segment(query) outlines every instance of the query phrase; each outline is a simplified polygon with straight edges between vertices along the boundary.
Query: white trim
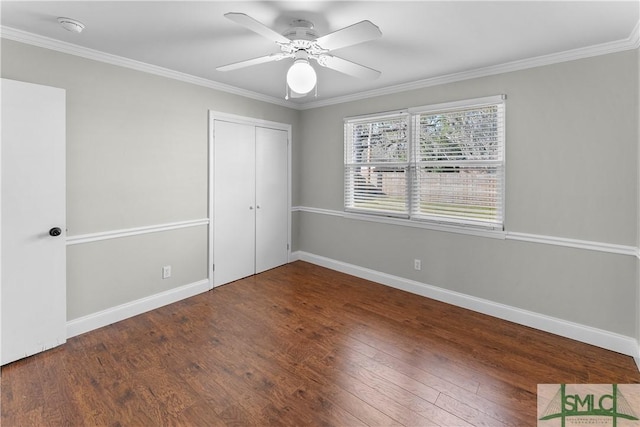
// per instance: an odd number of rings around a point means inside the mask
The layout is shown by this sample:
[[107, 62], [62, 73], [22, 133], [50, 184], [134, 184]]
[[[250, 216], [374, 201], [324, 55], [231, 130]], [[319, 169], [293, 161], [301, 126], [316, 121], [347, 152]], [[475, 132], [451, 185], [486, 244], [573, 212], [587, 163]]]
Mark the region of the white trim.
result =
[[67, 245], [71, 245], [95, 242], [105, 240], [127, 237], [139, 235], [173, 230], [210, 224], [208, 218], [203, 219], [193, 220], [162, 224], [150, 226], [137, 227], [128, 229], [124, 229], [93, 233], [71, 236], [67, 236], [66, 243]]
[[349, 95], [336, 97], [324, 100], [306, 103], [296, 108], [303, 110], [317, 108], [376, 97], [386, 95], [415, 90], [472, 79], [491, 76], [499, 74], [524, 70], [528, 69], [598, 56], [636, 49], [640, 46], [639, 21], [628, 38], [616, 41], [536, 57], [524, 59], [477, 69], [444, 75], [411, 82], [358, 93]]
[[506, 99], [506, 94], [502, 94], [500, 95], [496, 95], [477, 98], [460, 100], [435, 104], [425, 105], [424, 106], [412, 107], [408, 109], [409, 114], [427, 114], [435, 112], [439, 113], [450, 110], [456, 110], [462, 108], [472, 108], [487, 105], [504, 104]]
[[298, 110], [312, 109], [406, 91], [416, 90], [433, 86], [543, 66], [640, 48], [640, 20], [626, 39], [535, 57], [477, 69], [444, 75], [392, 86], [301, 104], [239, 88], [229, 85], [118, 56], [87, 48], [5, 26], [0, 26], [0, 37], [61, 52], [161, 76], [225, 92]]
[[209, 222], [209, 228], [207, 232], [208, 249], [207, 270], [207, 274], [209, 282], [209, 288], [214, 289], [214, 203], [214, 178], [215, 174], [214, 167], [214, 148], [212, 142], [214, 139], [214, 122], [211, 118], [212, 113], [208, 110], [208, 116], [207, 120], [208, 132], [207, 148], [208, 152], [207, 160], [208, 174], [208, 180], [207, 195], [208, 201], [207, 214]]
[[638, 252], [638, 248], [631, 246], [612, 244], [607, 243], [581, 240], [568, 238], [513, 232], [506, 232], [506, 239], [520, 241], [545, 244], [559, 246], [604, 252], [616, 254], [635, 256]]
[[344, 217], [345, 213], [341, 211], [338, 211], [313, 207], [297, 206], [292, 207], [292, 212], [305, 212], [331, 216]]
[[426, 229], [436, 231], [470, 235], [474, 236], [498, 239], [504, 239], [506, 234], [502, 231], [498, 230], [485, 229], [473, 226], [455, 225], [434, 222], [413, 220], [402, 218], [398, 218], [350, 212], [344, 212], [343, 217], [347, 219], [366, 221], [409, 227]]
[[369, 120], [373, 119], [377, 120], [388, 119], [401, 118], [409, 113], [409, 111], [406, 107], [405, 109], [388, 111], [378, 112], [361, 115], [351, 116], [344, 117], [343, 121], [345, 124], [350, 122], [354, 123], [371, 121]]
[[634, 246], [622, 245], [551, 236], [505, 231], [475, 229], [449, 225], [412, 221], [403, 219], [370, 215], [356, 214], [347, 212], [300, 206], [292, 207], [292, 212], [303, 212], [340, 217], [347, 219], [360, 220], [401, 226], [421, 228], [436, 231], [447, 232], [492, 238], [511, 240], [550, 245], [624, 255], [635, 256], [640, 259], [640, 249]]
[[293, 126], [290, 124], [278, 122], [262, 119], [222, 112], [211, 110], [209, 110], [209, 120], [210, 124], [215, 120], [223, 121], [240, 124], [243, 124], [286, 131], [290, 134]]
[[335, 211], [325, 209], [297, 206], [291, 209], [294, 212], [304, 212], [341, 217], [345, 219], [359, 220], [401, 226], [426, 229], [436, 231], [448, 232], [498, 239], [504, 239], [505, 234], [503, 231], [479, 228], [475, 227], [466, 227], [462, 225], [452, 225], [432, 222], [411, 220], [402, 218], [398, 218], [379, 215], [363, 214], [353, 212]]
[[270, 96], [184, 73], [100, 51], [65, 42], [5, 26], [0, 26], [0, 37], [68, 54], [139, 71], [164, 77], [216, 90], [290, 108], [296, 109], [298, 105], [284, 99]]
[[209, 280], [205, 279], [200, 281], [136, 300], [113, 307], [72, 320], [67, 322], [67, 338], [73, 337], [149, 311], [190, 297], [209, 290]]
[[638, 358], [638, 342], [633, 338], [600, 329], [529, 311], [484, 299], [475, 297], [392, 275], [305, 252], [297, 251], [293, 258], [308, 262], [378, 283], [481, 313], [593, 345]]

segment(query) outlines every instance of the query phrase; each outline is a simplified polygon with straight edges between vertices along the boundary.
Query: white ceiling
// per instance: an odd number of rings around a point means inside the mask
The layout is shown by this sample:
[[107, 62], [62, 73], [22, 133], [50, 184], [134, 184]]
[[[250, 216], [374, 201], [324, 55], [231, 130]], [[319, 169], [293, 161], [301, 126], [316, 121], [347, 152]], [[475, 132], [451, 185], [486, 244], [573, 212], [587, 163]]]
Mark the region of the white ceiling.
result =
[[[637, 38], [640, 2], [631, 1], [294, 1], [1, 1], [1, 21], [3, 28], [11, 28], [176, 71], [280, 100], [284, 97], [286, 71], [290, 63], [286, 61], [273, 62], [230, 72], [217, 72], [217, 66], [278, 52], [279, 48], [276, 44], [223, 17], [226, 12], [244, 12], [281, 34], [294, 18], [313, 21], [317, 33], [323, 35], [365, 19], [377, 25], [383, 33], [382, 38], [331, 52], [336, 55], [381, 71], [381, 77], [373, 81], [361, 80], [315, 65], [318, 73], [318, 98], [312, 95], [291, 101], [297, 104], [313, 103], [512, 62]], [[83, 22], [87, 28], [80, 35], [63, 30], [57, 22], [57, 17], [69, 17]]]

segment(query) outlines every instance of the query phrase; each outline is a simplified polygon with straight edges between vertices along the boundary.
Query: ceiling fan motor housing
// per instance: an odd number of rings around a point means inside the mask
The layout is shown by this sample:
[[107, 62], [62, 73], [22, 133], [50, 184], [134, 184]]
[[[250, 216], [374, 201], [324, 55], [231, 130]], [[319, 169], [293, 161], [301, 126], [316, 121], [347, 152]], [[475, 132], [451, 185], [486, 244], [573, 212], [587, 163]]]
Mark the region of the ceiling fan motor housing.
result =
[[306, 40], [310, 41], [314, 40], [318, 38], [318, 34], [314, 29], [313, 23], [307, 20], [299, 19], [292, 21], [292, 22], [290, 27], [281, 34], [291, 40]]
[[286, 54], [291, 54], [295, 55], [297, 52], [302, 50], [309, 54], [309, 58], [317, 59], [318, 56], [326, 52], [326, 50], [322, 49], [315, 41], [318, 37], [317, 33], [312, 22], [305, 20], [299, 19], [293, 21], [290, 27], [282, 33], [282, 35], [292, 41], [288, 43], [280, 43], [281, 51]]

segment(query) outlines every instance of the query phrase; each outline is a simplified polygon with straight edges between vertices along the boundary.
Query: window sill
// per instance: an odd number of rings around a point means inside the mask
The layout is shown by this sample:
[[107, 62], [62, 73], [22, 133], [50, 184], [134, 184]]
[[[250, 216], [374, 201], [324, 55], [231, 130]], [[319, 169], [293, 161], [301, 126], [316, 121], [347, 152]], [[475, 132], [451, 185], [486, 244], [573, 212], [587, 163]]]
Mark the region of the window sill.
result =
[[488, 229], [472, 226], [457, 225], [441, 223], [430, 221], [421, 221], [383, 216], [356, 213], [354, 212], [344, 212], [342, 216], [346, 219], [360, 220], [409, 227], [425, 229], [437, 231], [462, 234], [499, 239], [504, 240], [506, 237], [506, 232], [499, 230]]
[[461, 234], [505, 240], [507, 232], [500, 230], [486, 229], [473, 226], [456, 225], [425, 221], [420, 221], [377, 215], [363, 214], [354, 212], [329, 210], [316, 208], [298, 206], [291, 210], [297, 211], [314, 213], [342, 217], [346, 219], [353, 220], [373, 222], [408, 227], [444, 232]]

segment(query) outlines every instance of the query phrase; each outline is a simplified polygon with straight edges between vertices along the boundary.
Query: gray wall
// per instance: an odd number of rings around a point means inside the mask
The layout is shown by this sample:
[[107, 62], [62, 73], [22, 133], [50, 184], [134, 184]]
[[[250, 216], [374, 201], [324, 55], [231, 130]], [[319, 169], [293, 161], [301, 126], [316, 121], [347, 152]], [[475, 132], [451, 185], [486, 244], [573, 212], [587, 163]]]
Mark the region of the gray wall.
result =
[[[638, 127], [638, 163], [637, 167], [638, 189], [638, 214], [637, 221], [638, 225], [637, 230], [637, 246], [640, 247], [640, 106], [638, 109], [637, 123]], [[636, 314], [637, 330], [636, 340], [640, 343], [640, 248], [637, 256], [639, 260], [637, 264], [636, 275], [636, 283], [637, 285], [635, 298], [637, 302]], [[640, 103], [640, 72], [638, 74], [638, 99]], [[637, 57], [638, 61], [638, 70], [640, 71], [640, 50], [639, 48]], [[636, 363], [640, 370], [640, 353], [636, 357]]]
[[[507, 94], [507, 128], [506, 231], [632, 246], [637, 246], [638, 204], [638, 51], [620, 53], [469, 80], [370, 99], [303, 111], [300, 122], [305, 134], [300, 147], [301, 188], [296, 203], [301, 206], [340, 211], [343, 205], [343, 117], [463, 99], [500, 94]], [[368, 222], [303, 211], [296, 214], [299, 227], [297, 249], [317, 255], [570, 321], [592, 326], [631, 337], [636, 337], [637, 259], [633, 256], [507, 240], [500, 240]], [[422, 271], [413, 271], [413, 258], [423, 259]]]
[[[67, 219], [68, 237], [207, 218], [208, 196], [208, 109], [290, 124], [294, 130], [293, 139], [298, 139], [298, 111], [166, 78], [2, 39], [2, 77], [67, 89]], [[207, 226], [191, 228], [68, 246], [68, 321], [76, 318], [207, 278]], [[161, 280], [161, 267], [168, 264], [172, 265], [172, 278]]]
[[[343, 117], [502, 93], [507, 95], [507, 162], [506, 231], [634, 246], [638, 245], [639, 202], [638, 51], [630, 51], [302, 111], [297, 111], [173, 80], [2, 39], [2, 77], [67, 89], [68, 124], [67, 169], [68, 231], [71, 236], [205, 218], [207, 214], [207, 110], [212, 110], [293, 124], [293, 205], [341, 212], [343, 193]], [[487, 238], [354, 220], [308, 212], [295, 212], [292, 226], [293, 250], [303, 251], [632, 337], [638, 336], [638, 262], [636, 257], [565, 247]], [[207, 277], [206, 226], [68, 246], [68, 316], [69, 320], [200, 280]], [[173, 278], [160, 280], [161, 265], [173, 265]], [[413, 271], [413, 258], [423, 259], [422, 272]]]

